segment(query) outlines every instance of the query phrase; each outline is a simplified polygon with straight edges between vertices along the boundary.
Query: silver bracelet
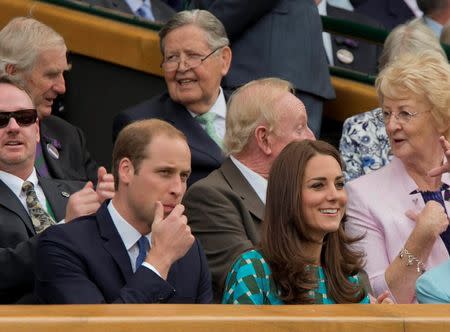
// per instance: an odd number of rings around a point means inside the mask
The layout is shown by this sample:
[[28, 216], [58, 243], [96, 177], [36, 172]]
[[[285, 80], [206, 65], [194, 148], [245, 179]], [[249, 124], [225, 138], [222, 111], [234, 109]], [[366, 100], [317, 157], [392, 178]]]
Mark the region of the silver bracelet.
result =
[[405, 248], [404, 248], [400, 251], [399, 256], [399, 258], [402, 259], [406, 256], [406, 264], [407, 266], [411, 266], [416, 263], [416, 267], [417, 273], [422, 274], [426, 271], [424, 266], [423, 262], [416, 257]]

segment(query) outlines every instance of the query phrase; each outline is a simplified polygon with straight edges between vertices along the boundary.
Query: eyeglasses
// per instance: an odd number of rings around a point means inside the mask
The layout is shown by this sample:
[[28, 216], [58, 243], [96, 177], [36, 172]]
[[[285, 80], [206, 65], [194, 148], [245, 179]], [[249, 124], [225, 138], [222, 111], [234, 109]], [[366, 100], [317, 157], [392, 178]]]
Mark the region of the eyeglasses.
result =
[[389, 111], [381, 110], [378, 115], [381, 118], [379, 119], [385, 122], [385, 124], [389, 122], [392, 116], [400, 123], [403, 124], [408, 123], [412, 119], [418, 115], [423, 113], [427, 113], [431, 111], [429, 110], [420, 112], [416, 112], [400, 111], [395, 113]]
[[36, 122], [37, 118], [37, 113], [36, 109], [23, 109], [13, 112], [9, 112], [1, 111], [0, 109], [0, 128], [4, 128], [4, 127], [8, 126], [10, 118], [14, 118], [18, 125], [22, 127], [25, 126], [29, 126]]
[[[220, 46], [205, 56], [194, 54], [186, 55], [183, 61], [185, 66], [187, 70], [190, 69], [194, 69], [202, 64], [203, 62], [220, 49], [225, 46]], [[180, 55], [172, 55], [167, 58], [162, 62], [160, 66], [165, 72], [169, 72], [177, 70], [182, 60]]]

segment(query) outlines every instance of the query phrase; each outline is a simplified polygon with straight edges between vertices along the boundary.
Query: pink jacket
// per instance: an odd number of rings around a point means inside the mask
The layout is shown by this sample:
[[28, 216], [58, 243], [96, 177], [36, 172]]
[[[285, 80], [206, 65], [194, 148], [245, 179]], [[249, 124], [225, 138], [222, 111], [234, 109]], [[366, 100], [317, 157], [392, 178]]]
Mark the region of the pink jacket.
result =
[[[366, 253], [366, 268], [375, 296], [389, 289], [385, 280], [384, 273], [388, 266], [398, 255], [415, 226], [414, 221], [405, 216], [405, 211], [410, 210], [419, 213], [425, 205], [420, 193], [409, 194], [417, 189], [417, 185], [407, 173], [402, 162], [394, 157], [390, 164], [376, 171], [349, 182], [346, 186], [348, 195], [347, 220], [345, 227], [347, 233], [353, 235], [365, 234], [364, 238], [354, 246]], [[430, 255], [425, 264], [427, 270], [449, 259], [449, 254], [442, 240], [438, 238], [433, 247]], [[450, 185], [450, 175], [445, 173], [442, 177], [442, 182]], [[446, 210], [450, 213], [450, 202], [446, 201]], [[391, 298], [395, 299], [391, 293]]]

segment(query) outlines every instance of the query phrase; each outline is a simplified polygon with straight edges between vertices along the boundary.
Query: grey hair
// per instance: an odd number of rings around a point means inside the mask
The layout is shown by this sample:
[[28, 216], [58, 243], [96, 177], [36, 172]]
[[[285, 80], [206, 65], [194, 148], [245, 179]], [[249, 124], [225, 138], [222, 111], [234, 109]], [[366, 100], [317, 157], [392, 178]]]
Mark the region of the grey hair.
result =
[[166, 36], [172, 31], [183, 26], [192, 24], [197, 26], [203, 30], [206, 34], [208, 44], [211, 50], [230, 45], [225, 28], [218, 18], [206, 10], [197, 10], [187, 10], [176, 13], [162, 28], [159, 33], [160, 41], [160, 49], [162, 54], [164, 54], [164, 41]]
[[441, 54], [445, 58], [447, 58], [435, 34], [429, 27], [425, 25], [421, 19], [414, 19], [406, 23], [398, 26], [392, 30], [385, 41], [383, 50], [379, 59], [379, 69], [381, 70], [388, 64], [404, 53], [419, 53], [427, 50], [431, 50]]
[[66, 49], [66, 45], [62, 36], [48, 26], [32, 18], [24, 17], [16, 17], [9, 22], [0, 32], [0, 76], [10, 76], [10, 80], [17, 83], [21, 78], [22, 74], [12, 77], [6, 73], [6, 66], [10, 64], [15, 66], [16, 70], [23, 73], [31, 71], [40, 53], [45, 50], [52, 49]]

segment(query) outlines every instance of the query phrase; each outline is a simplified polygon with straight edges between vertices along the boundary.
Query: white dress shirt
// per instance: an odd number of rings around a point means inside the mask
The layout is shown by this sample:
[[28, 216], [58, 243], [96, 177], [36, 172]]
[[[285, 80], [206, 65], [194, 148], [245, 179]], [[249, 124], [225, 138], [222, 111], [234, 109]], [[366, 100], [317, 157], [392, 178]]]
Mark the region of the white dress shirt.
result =
[[[220, 92], [218, 97], [215, 102], [211, 108], [208, 112], [216, 113], [216, 117], [213, 124], [217, 135], [223, 140], [224, 139], [225, 131], [226, 104], [226, 103], [222, 88], [220, 88]], [[195, 118], [198, 114], [188, 110], [191, 115]], [[204, 130], [205, 129], [205, 125], [200, 124]]]
[[417, 17], [422, 17], [423, 15], [423, 13], [419, 8], [416, 0], [404, 0], [404, 1], [414, 14]]
[[152, 5], [150, 0], [125, 0], [132, 12], [139, 16], [137, 13], [137, 12], [142, 6], [145, 3], [147, 7], [150, 11], [150, 17], [147, 18], [150, 20], [155, 20], [154, 15], [152, 9]]
[[[322, 32], [323, 43], [326, 53], [329, 65], [334, 66], [334, 62], [332, 46], [331, 41], [331, 35], [327, 32]], [[320, 15], [323, 16], [327, 16], [327, 11], [326, 7], [327, 3], [325, 0], [323, 0], [316, 6], [318, 6], [318, 10]]]
[[[111, 200], [107, 207], [112, 219], [115, 226], [124, 244], [129, 256], [133, 272], [136, 272], [137, 269], [136, 264], [136, 260], [139, 254], [139, 250], [138, 241], [141, 237], [141, 233], [139, 232], [124, 219], [115, 208]], [[160, 273], [158, 271], [155, 267], [148, 263], [144, 261], [142, 265], [151, 270], [161, 277]], [[144, 235], [148, 238], [151, 249], [151, 232], [150, 234]]]
[[266, 202], [267, 180], [259, 174], [255, 172], [243, 164], [234, 157], [230, 155], [231, 160], [239, 170], [257, 194], [263, 203], [264, 205]]
[[[0, 180], [4, 182], [9, 188], [17, 197], [29, 214], [26, 202], [26, 194], [22, 190], [22, 186], [25, 181], [18, 177], [10, 173], [5, 172], [0, 170]], [[47, 213], [51, 214], [48, 209], [48, 203], [44, 193], [38, 182], [38, 180], [35, 168], [33, 168], [31, 175], [25, 180], [32, 183], [38, 199], [42, 207]]]

